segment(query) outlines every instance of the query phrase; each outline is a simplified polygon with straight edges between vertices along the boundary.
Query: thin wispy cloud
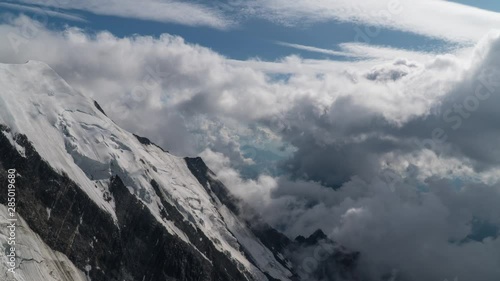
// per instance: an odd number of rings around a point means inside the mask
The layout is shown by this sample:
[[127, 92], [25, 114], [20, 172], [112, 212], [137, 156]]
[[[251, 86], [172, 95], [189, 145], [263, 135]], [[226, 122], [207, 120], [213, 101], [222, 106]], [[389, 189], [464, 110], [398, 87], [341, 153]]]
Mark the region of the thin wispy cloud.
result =
[[319, 53], [333, 56], [350, 57], [361, 57], [355, 54], [346, 52], [338, 51], [327, 49], [310, 46], [298, 44], [283, 42], [277, 41], [276, 44], [296, 49], [303, 50], [310, 52]]
[[437, 53], [413, 51], [409, 50], [373, 45], [370, 45], [362, 43], [342, 43], [338, 45], [340, 51], [305, 45], [277, 41], [275, 44], [299, 50], [302, 50], [314, 53], [324, 54], [336, 57], [343, 57], [355, 59], [372, 60], [392, 60], [395, 58], [405, 58], [422, 60], [429, 59]]
[[402, 58], [413, 59], [422, 61], [427, 60], [435, 56], [438, 52], [425, 52], [408, 50], [383, 46], [371, 45], [366, 44], [362, 43], [342, 43], [338, 45], [342, 51], [359, 57], [363, 56], [366, 58], [371, 58], [383, 60], [392, 60], [396, 58]]
[[[273, 38], [281, 51], [276, 59], [236, 58], [172, 34], [119, 36], [105, 30], [90, 34], [85, 28], [68, 28], [63, 31], [40, 27], [36, 36], [19, 45], [16, 51], [8, 40], [0, 41], [0, 60], [7, 62], [23, 62], [29, 59], [45, 61], [76, 89], [98, 100], [112, 119], [127, 129], [148, 137], [178, 155], [201, 155], [231, 191], [264, 215], [265, 219], [291, 237], [309, 234], [320, 228], [339, 243], [360, 251], [363, 262], [359, 267], [375, 281], [395, 267], [401, 275], [398, 280], [452, 280], [455, 275], [461, 280], [498, 280], [500, 236], [488, 234], [486, 238], [469, 240], [477, 232], [471, 225], [473, 218], [500, 227], [500, 151], [496, 140], [500, 139], [497, 123], [499, 114], [500, 32], [491, 32], [482, 37], [491, 28], [500, 24], [499, 14], [446, 1], [429, 0], [347, 1], [266, 0], [236, 1], [222, 10], [184, 3], [175, 10], [176, 2], [147, 2], [145, 12], [132, 10], [137, 4], [107, 0], [102, 5], [95, 1], [67, 3], [65, 7], [99, 13], [223, 29], [236, 24], [223, 15], [234, 9], [234, 14], [269, 20], [288, 27], [302, 23], [337, 21], [356, 23], [341, 26], [353, 34], [353, 41], [307, 42], [308, 37]], [[262, 173], [251, 179], [242, 176], [238, 168], [249, 164], [241, 140], [254, 138], [259, 144], [271, 140], [292, 150], [280, 164], [284, 172], [278, 176]], [[354, 39], [356, 27], [371, 39], [378, 36], [374, 26], [403, 31], [390, 40], [403, 41], [407, 32], [462, 43], [475, 42], [443, 54], [431, 47], [423, 51], [378, 45]], [[23, 16], [0, 26], [0, 35], [18, 33], [29, 19]], [[323, 59], [309, 59], [309, 52], [325, 55]], [[396, 176], [390, 180], [382, 178], [387, 170]], [[383, 18], [373, 12], [386, 11], [392, 16]], [[145, 81], [152, 70], [156, 83]], [[164, 10], [180, 12], [174, 16], [162, 14]], [[205, 12], [207, 17], [197, 17], [194, 11]], [[226, 48], [234, 47], [218, 37]], [[329, 50], [318, 46], [333, 46]], [[160, 9], [148, 14], [153, 7]]]
[[[341, 0], [335, 1], [313, 0], [299, 0], [295, 1], [279, 0], [254, 0], [241, 2], [246, 8], [247, 13], [257, 17], [263, 17], [278, 23], [290, 25], [297, 25], [307, 23], [325, 22], [332, 21], [350, 22], [359, 24], [362, 33], [364, 26], [375, 26], [404, 31], [446, 40], [465, 43], [478, 40], [490, 30], [500, 27], [500, 14], [498, 13], [442, 0], [425, 0], [421, 1], [403, 0], [372, 1], [360, 0]], [[378, 32], [372, 28], [364, 33]]]
[[[141, 1], [139, 8], [136, 1], [127, 0], [119, 1], [115, 0], [63, 1], [52, 1], [42, 2], [31, 0], [20, 0], [25, 3], [67, 9], [72, 9], [90, 12], [94, 14], [116, 16], [192, 26], [204, 26], [224, 30], [232, 28], [252, 18], [263, 18], [283, 25], [292, 26], [302, 24], [334, 21], [355, 23], [357, 26], [355, 42], [367, 37], [376, 37], [380, 31], [376, 27], [403, 31], [459, 43], [474, 43], [492, 29], [496, 29], [500, 24], [500, 14], [495, 12], [442, 0], [425, 0], [421, 1], [401, 0], [374, 1], [352, 0], [327, 1], [321, 0], [299, 0], [290, 2], [285, 0], [264, 0], [234, 1], [229, 4], [218, 3], [204, 4], [197, 2], [171, 0], [163, 1], [149, 0]], [[310, 48], [306, 51], [314, 51]], [[467, 21], [462, 20], [467, 17]]]
[[49, 1], [43, 2], [32, 0], [21, 0], [22, 2], [37, 5], [42, 5], [64, 9], [71, 9], [85, 11], [100, 15], [114, 16], [147, 20], [191, 26], [206, 26], [218, 29], [227, 29], [233, 25], [233, 22], [217, 10], [201, 4], [171, 0], [163, 1], [147, 0], [138, 2], [129, 0], [106, 0], [100, 1], [96, 0], [80, 1]]
[[83, 16], [75, 14], [58, 11], [54, 11], [53, 9], [47, 9], [39, 7], [16, 4], [5, 2], [0, 2], [0, 7], [2, 7], [24, 12], [36, 13], [37, 14], [60, 18], [66, 20], [78, 22], [88, 22]]

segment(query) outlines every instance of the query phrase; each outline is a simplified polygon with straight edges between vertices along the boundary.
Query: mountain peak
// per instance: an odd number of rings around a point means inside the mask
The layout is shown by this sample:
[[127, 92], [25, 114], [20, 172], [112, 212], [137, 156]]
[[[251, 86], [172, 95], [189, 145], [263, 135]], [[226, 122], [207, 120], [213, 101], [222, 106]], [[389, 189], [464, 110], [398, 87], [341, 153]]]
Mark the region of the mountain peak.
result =
[[[213, 175], [200, 157], [191, 161], [172, 155], [147, 139], [125, 131], [107, 117], [101, 107], [93, 100], [74, 90], [45, 63], [30, 61], [21, 65], [0, 65], [0, 85], [3, 90], [0, 95], [0, 181], [6, 174], [3, 169], [15, 163], [21, 176], [18, 198], [26, 206], [20, 209], [20, 214], [49, 247], [67, 255], [77, 268], [94, 280], [157, 280], [173, 279], [180, 280], [290, 280], [293, 274], [278, 257], [283, 255], [267, 247], [253, 230], [234, 212], [236, 204], [221, 182], [212, 188]], [[55, 238], [51, 233], [51, 229], [61, 229]], [[136, 261], [123, 258], [132, 255], [137, 257]], [[173, 261], [186, 259], [192, 262], [177, 263]], [[5, 198], [0, 197], [0, 203], [5, 204]]]
[[295, 238], [295, 241], [301, 244], [308, 245], [313, 245], [317, 244], [320, 240], [324, 240], [328, 238], [321, 229], [319, 229], [309, 236], [310, 237], [305, 238], [304, 236], [300, 235]]

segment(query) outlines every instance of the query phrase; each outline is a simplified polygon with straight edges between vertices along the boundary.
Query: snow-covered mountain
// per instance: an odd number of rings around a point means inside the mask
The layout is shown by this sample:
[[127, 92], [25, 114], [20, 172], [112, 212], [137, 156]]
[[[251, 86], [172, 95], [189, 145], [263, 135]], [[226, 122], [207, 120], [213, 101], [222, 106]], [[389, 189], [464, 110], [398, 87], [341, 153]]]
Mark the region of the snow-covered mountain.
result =
[[245, 220], [240, 215], [240, 204], [199, 158], [180, 158], [170, 154], [146, 139], [125, 131], [110, 120], [96, 102], [74, 90], [45, 63], [31, 61], [21, 65], [0, 65], [0, 224], [1, 253], [8, 253], [7, 234], [7, 169], [16, 169], [17, 234], [17, 267], [13, 276], [9, 271], [5, 262], [0, 263], [0, 280], [90, 280], [94, 281], [127, 280], [293, 280], [298, 278], [290, 262], [285, 257], [285, 249], [291, 242], [284, 236], [264, 223]]

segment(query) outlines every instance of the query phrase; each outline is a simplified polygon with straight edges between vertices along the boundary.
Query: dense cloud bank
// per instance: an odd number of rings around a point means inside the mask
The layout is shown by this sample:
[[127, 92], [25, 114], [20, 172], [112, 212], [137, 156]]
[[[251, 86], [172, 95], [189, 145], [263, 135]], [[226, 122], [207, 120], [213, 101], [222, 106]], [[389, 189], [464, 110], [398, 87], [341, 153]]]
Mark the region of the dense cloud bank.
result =
[[[4, 62], [22, 62], [31, 59], [46, 61], [73, 86], [97, 100], [114, 120], [127, 129], [150, 138], [178, 155], [202, 155], [221, 179], [238, 195], [262, 214], [266, 220], [290, 236], [307, 235], [321, 227], [330, 238], [361, 253], [360, 270], [375, 280], [389, 271], [400, 280], [497, 280], [500, 276], [500, 241], [497, 236], [500, 223], [500, 188], [498, 184], [500, 157], [498, 121], [500, 116], [500, 37], [498, 33], [489, 34], [473, 49], [461, 50], [453, 54], [423, 54], [407, 52], [407, 56], [389, 59], [375, 57], [369, 60], [337, 63], [329, 61], [310, 61], [293, 56], [274, 62], [231, 60], [203, 47], [190, 44], [175, 36], [118, 38], [105, 32], [90, 35], [79, 29], [69, 28], [62, 32], [50, 31], [23, 16], [0, 26], [0, 37], [9, 39], [0, 41], [0, 59]], [[280, 176], [262, 174], [253, 179], [244, 179], [237, 170], [254, 162], [241, 148], [243, 139], [252, 139], [254, 146], [276, 143], [292, 147], [289, 157], [279, 163], [284, 173]], [[270, 67], [276, 72], [285, 69], [286, 79], [279, 79], [269, 73]]]

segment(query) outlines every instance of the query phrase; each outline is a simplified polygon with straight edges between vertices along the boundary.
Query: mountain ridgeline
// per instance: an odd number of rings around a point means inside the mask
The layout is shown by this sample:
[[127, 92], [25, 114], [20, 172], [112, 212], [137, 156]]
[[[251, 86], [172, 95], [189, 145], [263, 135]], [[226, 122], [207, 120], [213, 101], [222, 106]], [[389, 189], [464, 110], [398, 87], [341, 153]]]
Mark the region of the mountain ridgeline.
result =
[[6, 254], [10, 246], [6, 241], [9, 235], [5, 222], [8, 217], [7, 200], [9, 171], [15, 169], [15, 197], [17, 218], [16, 239], [17, 243], [15, 273], [10, 272], [6, 263], [0, 264], [0, 280], [91, 281], [231, 280], [355, 280], [351, 272], [355, 270], [358, 255], [336, 246], [320, 264], [306, 274], [301, 273], [303, 260], [298, 253], [329, 240], [321, 235], [292, 241], [265, 223], [256, 215], [248, 216], [252, 211], [230, 193], [200, 158], [182, 158], [172, 155], [147, 139], [127, 132], [112, 122], [96, 102], [74, 90], [49, 67], [42, 63], [32, 61], [22, 65], [0, 65], [0, 179], [1, 251]]

